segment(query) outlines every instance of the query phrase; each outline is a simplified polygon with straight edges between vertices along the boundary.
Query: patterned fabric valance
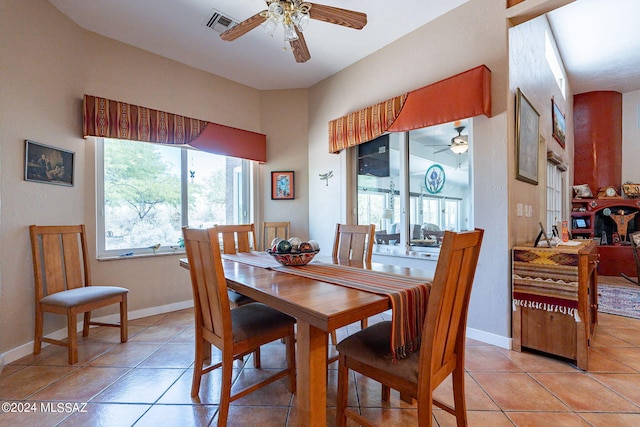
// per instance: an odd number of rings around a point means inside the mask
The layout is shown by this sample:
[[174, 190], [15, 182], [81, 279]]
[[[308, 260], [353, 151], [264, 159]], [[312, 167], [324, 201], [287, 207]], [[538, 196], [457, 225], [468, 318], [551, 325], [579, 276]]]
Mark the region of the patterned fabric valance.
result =
[[403, 107], [408, 95], [404, 94], [342, 117], [329, 122], [329, 152], [336, 153], [343, 149], [369, 141], [378, 137], [387, 131], [390, 126], [394, 123]]
[[234, 128], [122, 102], [93, 96], [84, 95], [83, 137], [91, 136], [178, 145], [187, 144], [202, 150], [218, 154], [266, 162], [266, 135]]
[[337, 153], [343, 149], [372, 140], [386, 132], [403, 132], [476, 116], [482, 114], [491, 116], [491, 71], [483, 65], [433, 84], [328, 122], [329, 153]]

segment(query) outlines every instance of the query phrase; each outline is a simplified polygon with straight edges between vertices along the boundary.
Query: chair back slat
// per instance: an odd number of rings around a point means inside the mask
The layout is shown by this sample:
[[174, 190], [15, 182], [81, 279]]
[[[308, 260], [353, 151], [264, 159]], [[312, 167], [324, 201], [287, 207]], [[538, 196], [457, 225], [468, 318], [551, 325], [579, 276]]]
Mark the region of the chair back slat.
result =
[[337, 224], [332, 255], [333, 259], [340, 262], [355, 261], [369, 263], [371, 262], [374, 241], [375, 229], [375, 224], [365, 225], [353, 225]]
[[290, 222], [264, 222], [263, 225], [262, 235], [263, 241], [263, 250], [269, 249], [272, 241], [277, 237], [287, 240], [290, 236], [289, 237]]
[[84, 286], [82, 270], [83, 272], [83, 267], [82, 263], [83, 257], [80, 251], [80, 244], [79, 235], [75, 233], [63, 233], [61, 236], [64, 258], [65, 275], [67, 284], [67, 289], [72, 289]]
[[476, 229], [475, 231], [459, 233], [446, 231], [430, 293], [421, 346], [420, 375], [431, 377], [432, 373], [446, 369], [441, 375], [446, 376], [455, 365], [455, 357], [464, 357], [464, 344], [469, 300], [483, 236], [483, 230]]
[[42, 252], [44, 267], [43, 285], [44, 295], [52, 294], [66, 290], [63, 265], [64, 259], [62, 252], [59, 235], [55, 234], [46, 234], [41, 236], [42, 248]]
[[185, 227], [183, 233], [188, 260], [194, 301], [195, 319], [198, 324], [222, 340], [227, 333], [231, 334], [230, 306], [226, 290], [226, 282], [221, 260], [218, 236], [215, 227], [210, 229], [192, 229]]
[[227, 254], [232, 254], [252, 251], [257, 249], [255, 230], [254, 224], [242, 224], [238, 225], [216, 225], [215, 227], [220, 237], [222, 244], [222, 253]]
[[87, 254], [84, 225], [72, 226], [39, 226], [31, 225], [30, 230], [34, 271], [34, 278], [36, 286], [36, 297], [38, 301], [45, 296], [70, 289], [79, 288], [90, 284], [89, 278], [90, 274]]

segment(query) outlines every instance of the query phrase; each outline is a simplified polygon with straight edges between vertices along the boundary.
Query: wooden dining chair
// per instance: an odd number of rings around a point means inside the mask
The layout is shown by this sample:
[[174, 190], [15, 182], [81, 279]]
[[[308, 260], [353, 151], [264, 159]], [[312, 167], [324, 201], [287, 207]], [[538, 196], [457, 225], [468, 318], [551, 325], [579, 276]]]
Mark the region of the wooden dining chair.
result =
[[290, 222], [263, 222], [262, 232], [263, 250], [266, 250], [270, 248], [270, 245], [274, 238], [278, 237], [287, 240], [289, 239], [290, 226]]
[[[484, 231], [478, 228], [474, 231], [457, 233], [446, 231], [428, 301], [420, 349], [407, 358], [392, 361], [390, 345], [391, 339], [391, 322], [381, 322], [347, 337], [336, 346], [339, 353], [337, 406], [336, 426], [345, 427], [349, 417], [361, 425], [372, 426], [371, 422], [359, 414], [347, 408], [349, 368], [383, 384], [383, 400], [389, 400], [390, 387], [417, 399], [418, 427], [432, 426], [433, 421], [432, 410], [433, 404], [456, 416], [458, 427], [467, 426], [464, 380], [464, 374], [466, 328], [469, 300]], [[454, 407], [432, 399], [433, 391], [452, 373]]]
[[[77, 331], [77, 314], [84, 313], [82, 336], [88, 337], [90, 325], [111, 326], [120, 327], [120, 342], [126, 342], [128, 338], [127, 321], [127, 297], [128, 289], [115, 286], [93, 286], [84, 225], [62, 226], [40, 226], [33, 225], [29, 226], [34, 272], [35, 294], [35, 317], [34, 354], [40, 354], [42, 342], [68, 347], [68, 364], [75, 364], [78, 360]], [[44, 312], [67, 315], [67, 341], [43, 337]], [[120, 312], [120, 323], [116, 324], [91, 321], [91, 311], [112, 304], [119, 304]]]
[[[257, 249], [255, 228], [255, 224], [232, 224], [228, 225], [215, 225], [218, 234], [223, 254], [234, 254], [246, 252], [250, 252]], [[256, 301], [233, 290], [229, 289], [227, 291], [232, 307], [239, 307]], [[260, 349], [257, 348], [254, 353], [254, 367], [258, 369], [261, 365]]]
[[[355, 225], [337, 224], [335, 234], [332, 255], [333, 262], [340, 264], [356, 264], [364, 267], [370, 266], [372, 257], [373, 245], [375, 242], [375, 225]], [[333, 344], [337, 344], [337, 336], [335, 330], [330, 333]], [[368, 327], [368, 319], [361, 319], [361, 328]]]
[[333, 260], [338, 263], [345, 262], [362, 262], [366, 264], [371, 264], [373, 245], [375, 242], [375, 224], [365, 225], [357, 225], [337, 224], [335, 234], [332, 255]]
[[[183, 233], [193, 292], [195, 319], [195, 357], [191, 393], [192, 397], [198, 396], [202, 375], [218, 368], [222, 368], [221, 393], [218, 420], [218, 427], [226, 425], [230, 403], [281, 378], [289, 377], [289, 390], [295, 393], [295, 354], [294, 331], [295, 319], [263, 304], [255, 302], [231, 309], [218, 241], [218, 231], [215, 227], [208, 229], [192, 229], [185, 226]], [[267, 378], [231, 395], [233, 359], [252, 353], [256, 348], [281, 338], [285, 338], [286, 350], [287, 368], [277, 372]], [[204, 367], [205, 360], [211, 357], [211, 344], [222, 352], [222, 362]]]
[[[245, 252], [249, 252], [256, 249], [256, 241], [255, 228], [254, 224], [239, 224], [237, 225], [215, 225], [216, 229], [220, 238], [220, 242], [223, 254], [233, 254]], [[232, 290], [228, 290], [228, 295], [232, 306], [239, 306], [253, 302], [255, 301], [250, 298]]]
[[222, 245], [222, 253], [227, 254], [233, 254], [258, 250], [257, 248], [255, 226], [254, 224], [233, 224], [231, 225], [214, 225], [217, 231]]

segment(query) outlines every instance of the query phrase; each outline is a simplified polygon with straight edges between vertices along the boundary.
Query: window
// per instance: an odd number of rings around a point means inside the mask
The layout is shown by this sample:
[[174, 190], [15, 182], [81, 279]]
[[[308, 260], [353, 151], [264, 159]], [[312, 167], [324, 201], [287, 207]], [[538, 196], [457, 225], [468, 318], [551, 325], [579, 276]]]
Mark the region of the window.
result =
[[[97, 139], [97, 160], [98, 182], [97, 196], [98, 228], [98, 257], [108, 257], [169, 252], [180, 249], [182, 235], [181, 226], [206, 227], [215, 224], [250, 223], [249, 207], [250, 185], [250, 161], [207, 153], [190, 148], [115, 139]], [[159, 244], [159, 249], [151, 249]]]
[[[376, 224], [376, 250], [384, 252], [403, 252], [407, 248], [419, 251], [428, 246], [438, 247], [443, 230], [461, 231], [471, 228], [471, 218], [470, 153], [468, 149], [468, 132], [464, 132], [469, 120], [421, 129], [405, 133], [395, 133], [384, 135], [372, 141], [357, 146], [358, 170], [357, 182], [358, 224]], [[425, 180], [427, 174], [433, 171], [432, 167], [437, 170], [437, 180], [442, 179], [441, 184], [434, 186]], [[467, 145], [459, 154], [451, 150], [453, 137], [461, 137], [456, 143]]]
[[[550, 234], [553, 229], [553, 226], [557, 226], [560, 221], [564, 218], [562, 210], [563, 202], [564, 177], [562, 171], [554, 164], [550, 162], [547, 162], [547, 180], [546, 178], [547, 202], [546, 229]], [[561, 224], [557, 229], [561, 230]]]
[[550, 69], [559, 88], [564, 99], [566, 99], [566, 78], [559, 57], [557, 50], [552, 43], [549, 33], [545, 30], [545, 59]]

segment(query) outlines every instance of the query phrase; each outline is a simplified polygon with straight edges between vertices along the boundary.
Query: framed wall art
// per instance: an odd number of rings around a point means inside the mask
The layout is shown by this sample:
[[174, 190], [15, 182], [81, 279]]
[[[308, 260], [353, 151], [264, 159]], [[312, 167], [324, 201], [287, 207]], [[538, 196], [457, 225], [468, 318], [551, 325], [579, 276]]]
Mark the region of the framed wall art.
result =
[[30, 181], [67, 186], [74, 186], [74, 152], [69, 151], [35, 142], [30, 140], [25, 140], [25, 160], [24, 179]]
[[552, 134], [555, 140], [565, 149], [566, 131], [566, 126], [565, 117], [560, 110], [552, 97]]
[[516, 103], [516, 179], [536, 185], [538, 184], [539, 137], [539, 125], [540, 117], [537, 111], [518, 87]]
[[290, 200], [294, 199], [294, 171], [271, 171], [271, 200]]

